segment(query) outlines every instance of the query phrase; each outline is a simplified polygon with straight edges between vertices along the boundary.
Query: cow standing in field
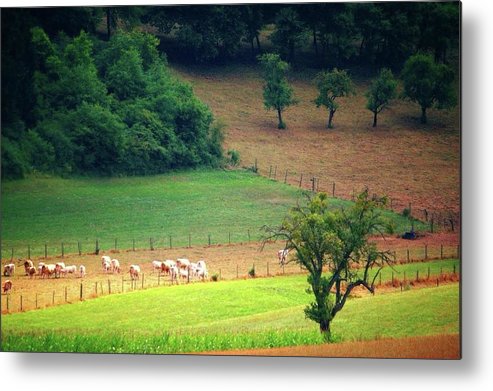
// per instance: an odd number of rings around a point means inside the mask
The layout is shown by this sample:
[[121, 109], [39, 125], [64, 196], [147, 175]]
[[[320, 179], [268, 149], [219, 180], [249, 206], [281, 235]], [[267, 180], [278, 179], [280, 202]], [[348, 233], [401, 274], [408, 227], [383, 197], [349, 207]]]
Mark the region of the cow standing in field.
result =
[[208, 273], [206, 264], [204, 260], [199, 260], [197, 263], [197, 269], [196, 273], [197, 277], [204, 279], [208, 277]]
[[77, 267], [74, 265], [70, 265], [72, 266], [66, 266], [65, 268], [61, 269], [61, 275], [62, 273], [65, 277], [68, 274], [75, 274], [77, 270]]
[[56, 264], [44, 264], [42, 267], [42, 272], [41, 270], [42, 276], [42, 278], [48, 278], [52, 275], [55, 275]]
[[131, 265], [130, 268], [129, 273], [132, 280], [138, 280], [140, 271], [140, 266], [136, 265]]
[[106, 260], [102, 262], [102, 266], [103, 272], [107, 273], [111, 271], [111, 260], [109, 261]]
[[119, 260], [115, 259], [112, 259], [111, 262], [111, 269], [113, 273], [120, 273], [121, 269]]
[[46, 264], [43, 262], [39, 262], [37, 270], [38, 270], [38, 273], [41, 277], [42, 273], [42, 267]]
[[157, 270], [159, 274], [161, 272], [162, 268], [163, 262], [162, 262], [158, 260], [153, 260], [152, 263], [153, 272]]
[[162, 271], [165, 275], [169, 275], [171, 271], [172, 268], [177, 269], [176, 262], [172, 260], [166, 260], [162, 262], [161, 267], [161, 273]]
[[33, 266], [28, 269], [30, 270], [27, 270], [27, 275], [29, 275], [30, 279], [34, 278], [34, 277], [36, 273], [36, 268]]
[[279, 265], [282, 266], [283, 266], [286, 264], [286, 260], [289, 252], [289, 249], [282, 249], [284, 250], [279, 250], [277, 254], [278, 254]]
[[65, 269], [65, 263], [63, 262], [59, 262], [55, 264], [55, 278], [59, 278], [61, 275], [63, 269]]
[[11, 280], [6, 280], [3, 285], [2, 289], [4, 294], [9, 294], [12, 289], [12, 287], [13, 285]]
[[30, 268], [34, 267], [34, 265], [32, 261], [31, 260], [27, 260], [23, 263], [25, 270], [25, 274], [26, 276], [30, 274], [29, 273]]
[[188, 270], [188, 269], [190, 265], [191, 264], [189, 260], [184, 258], [178, 258], [176, 263], [178, 268], [181, 269]]
[[111, 267], [111, 257], [105, 255], [101, 257], [101, 265], [104, 272], [106, 272], [109, 270], [108, 267], [108, 265], [110, 269]]
[[3, 275], [7, 277], [8, 276], [13, 276], [15, 271], [15, 264], [11, 263], [4, 266]]

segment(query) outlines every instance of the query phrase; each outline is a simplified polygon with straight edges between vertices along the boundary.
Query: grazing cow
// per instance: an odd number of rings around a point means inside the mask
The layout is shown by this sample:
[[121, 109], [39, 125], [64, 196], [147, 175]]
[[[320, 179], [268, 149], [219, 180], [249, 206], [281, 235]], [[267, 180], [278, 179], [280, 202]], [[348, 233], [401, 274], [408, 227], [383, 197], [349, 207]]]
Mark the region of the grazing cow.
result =
[[68, 274], [75, 274], [77, 270], [77, 267], [74, 265], [70, 265], [72, 266], [68, 266], [62, 269], [61, 268], [61, 273], [66, 276]]
[[15, 264], [11, 263], [4, 266], [4, 273], [3, 271], [4, 276], [12, 276], [14, 274], [15, 270]]
[[106, 260], [102, 262], [102, 266], [103, 272], [107, 273], [111, 271], [111, 259], [110, 261], [106, 261]]
[[9, 294], [12, 289], [12, 287], [13, 285], [11, 280], [6, 280], [3, 285], [3, 293], [5, 294]]
[[287, 256], [288, 256], [289, 250], [290, 249], [281, 249], [283, 250], [279, 250], [277, 254], [278, 254], [279, 264], [281, 266], [285, 265]]
[[55, 264], [55, 278], [59, 278], [61, 274], [63, 269], [65, 269], [65, 263], [63, 262], [59, 262]]
[[28, 274], [31, 279], [35, 276], [36, 272], [36, 268], [33, 266], [31, 266], [27, 272], [27, 276]]
[[25, 270], [25, 274], [26, 276], [30, 274], [29, 273], [30, 268], [34, 266], [33, 262], [31, 260], [27, 260], [23, 263]]
[[158, 272], [159, 273], [162, 269], [162, 264], [164, 263], [158, 260], [153, 260], [152, 262], [153, 272], [157, 270]]
[[13, 276], [15, 271], [15, 264], [11, 263], [4, 266], [3, 276]]
[[174, 280], [178, 282], [177, 278], [178, 276], [178, 268], [176, 265], [173, 265], [169, 266], [169, 273], [172, 284]]
[[188, 269], [179, 268], [181, 269], [179, 269], [179, 274], [182, 279], [187, 279], [189, 274]]
[[161, 272], [166, 273], [164, 274], [169, 275], [172, 267], [176, 268], [176, 262], [172, 260], [166, 260], [162, 262], [161, 268]]
[[105, 269], [105, 265], [108, 264], [112, 265], [111, 264], [111, 257], [105, 255], [101, 257], [101, 265], [103, 269], [103, 271], [107, 271]]
[[84, 265], [80, 265], [79, 270], [79, 275], [82, 279], [84, 277], [86, 273], [86, 269]]
[[51, 275], [55, 275], [56, 264], [46, 264], [42, 266], [42, 278], [47, 278], [51, 276]]
[[178, 268], [181, 269], [185, 269], [186, 271], [190, 265], [190, 261], [187, 259], [182, 258], [178, 258], [176, 263]]
[[42, 273], [42, 267], [46, 264], [43, 262], [39, 262], [37, 270], [38, 270], [38, 274], [41, 275]]
[[136, 265], [131, 265], [130, 268], [129, 273], [132, 280], [138, 280], [140, 271], [140, 266]]
[[120, 273], [121, 269], [119, 260], [115, 259], [112, 259], [111, 262], [111, 269], [113, 273]]
[[198, 267], [197, 263], [191, 262], [190, 265], [189, 270], [192, 278], [198, 276]]

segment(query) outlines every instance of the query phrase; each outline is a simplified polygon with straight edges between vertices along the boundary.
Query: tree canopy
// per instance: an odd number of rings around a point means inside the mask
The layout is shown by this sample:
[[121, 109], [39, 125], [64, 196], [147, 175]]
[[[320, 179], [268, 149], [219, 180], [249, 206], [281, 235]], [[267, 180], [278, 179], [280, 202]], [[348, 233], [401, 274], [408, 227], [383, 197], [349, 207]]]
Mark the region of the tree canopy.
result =
[[308, 198], [307, 203], [291, 208], [289, 214], [278, 227], [264, 227], [263, 243], [272, 240], [285, 240], [285, 248], [295, 253], [292, 260], [306, 269], [308, 273], [307, 281], [310, 286], [309, 293], [313, 294], [315, 300], [304, 309], [305, 316], [319, 324], [320, 331], [329, 342], [331, 338], [330, 324], [338, 312], [342, 310], [353, 289], [359, 286], [366, 288], [369, 292], [374, 292], [374, 283], [381, 269], [392, 262], [388, 252], [378, 250], [375, 243], [369, 242], [369, 236], [385, 231], [388, 225], [378, 209], [386, 204], [386, 198], [370, 198], [367, 188], [357, 196], [356, 201], [350, 208], [331, 210], [327, 194], [320, 193]]
[[373, 127], [377, 127], [377, 116], [383, 109], [389, 105], [390, 101], [396, 97], [397, 80], [394, 77], [392, 73], [389, 69], [384, 68], [380, 72], [379, 76], [373, 80], [367, 93], [367, 108], [374, 114]]

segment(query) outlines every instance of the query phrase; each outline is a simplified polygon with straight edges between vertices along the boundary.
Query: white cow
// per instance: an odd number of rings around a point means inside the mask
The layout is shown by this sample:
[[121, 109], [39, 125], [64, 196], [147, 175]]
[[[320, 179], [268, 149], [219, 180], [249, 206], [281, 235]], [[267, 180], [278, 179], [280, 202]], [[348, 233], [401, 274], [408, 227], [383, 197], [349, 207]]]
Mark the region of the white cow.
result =
[[111, 262], [111, 269], [113, 273], [120, 273], [121, 269], [119, 260], [115, 259], [112, 259]]
[[31, 267], [27, 270], [27, 274], [31, 279], [35, 276], [36, 272], [36, 268], [33, 266]]
[[38, 274], [41, 275], [42, 273], [42, 267], [46, 264], [43, 262], [39, 262], [38, 267]]
[[106, 273], [111, 271], [111, 260], [109, 261], [106, 260], [102, 262], [102, 266], [103, 272], [105, 272]]
[[285, 265], [287, 257], [289, 253], [289, 249], [281, 249], [283, 250], [279, 250], [277, 254], [278, 254], [279, 264], [281, 266]]
[[103, 269], [103, 272], [105, 269], [105, 264], [109, 263], [111, 266], [111, 257], [106, 255], [103, 255], [101, 258], [101, 265]]
[[206, 264], [204, 260], [199, 260], [197, 263], [197, 276], [203, 279], [204, 279], [208, 277], [208, 273]]
[[26, 260], [23, 265], [24, 265], [25, 271], [25, 275], [29, 275], [30, 268], [35, 266], [31, 260]]
[[86, 269], [84, 265], [80, 265], [79, 270], [79, 275], [82, 279], [84, 277], [86, 273]]
[[130, 268], [129, 273], [132, 280], [136, 280], [139, 278], [139, 274], [141, 270], [139, 265], [131, 265]]
[[13, 276], [15, 271], [15, 264], [11, 263], [4, 266], [3, 276]]
[[55, 264], [55, 276], [56, 278], [60, 277], [61, 274], [63, 269], [65, 269], [65, 263], [63, 262], [59, 262]]
[[153, 272], [157, 270], [159, 274], [161, 272], [162, 268], [162, 264], [164, 263], [158, 260], [153, 260], [152, 262]]
[[74, 265], [70, 265], [72, 266], [67, 266], [61, 270], [61, 273], [66, 276], [68, 274], [75, 274], [77, 270], [77, 267]]

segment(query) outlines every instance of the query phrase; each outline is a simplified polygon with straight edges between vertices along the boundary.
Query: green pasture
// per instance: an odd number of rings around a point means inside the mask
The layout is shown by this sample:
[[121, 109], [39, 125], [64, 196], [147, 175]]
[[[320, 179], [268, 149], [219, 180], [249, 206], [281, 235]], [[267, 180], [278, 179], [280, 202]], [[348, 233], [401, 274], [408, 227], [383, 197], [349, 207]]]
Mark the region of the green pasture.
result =
[[[14, 258], [27, 257], [29, 253], [33, 255], [44, 255], [46, 243], [48, 255], [60, 255], [63, 247], [64, 253], [76, 253], [80, 242], [81, 252], [94, 252], [97, 239], [99, 248], [105, 250], [116, 248], [121, 249], [160, 247], [200, 245], [220, 243], [253, 241], [259, 238], [259, 228], [265, 224], [279, 224], [288, 210], [301, 196], [301, 191], [291, 186], [264, 178], [247, 171], [224, 171], [203, 170], [181, 172], [145, 177], [105, 178], [79, 178], [31, 177], [27, 179], [2, 183], [1, 205], [2, 219], [2, 258], [10, 258], [14, 248]], [[386, 210], [385, 215], [394, 220], [398, 231], [409, 230], [409, 221], [403, 217]], [[350, 202], [332, 198], [333, 207], [349, 206]]]
[[[228, 349], [253, 348], [323, 343], [316, 324], [304, 318], [303, 307], [313, 299], [306, 291], [306, 275], [204, 283], [157, 288], [121, 294], [110, 295], [79, 303], [2, 316], [2, 350], [7, 351], [56, 351], [146, 353], [178, 353]], [[459, 332], [459, 293], [458, 284], [437, 287], [407, 290], [350, 299], [334, 321], [332, 327], [335, 340], [368, 340], [384, 337], [398, 337], [453, 333]]]

